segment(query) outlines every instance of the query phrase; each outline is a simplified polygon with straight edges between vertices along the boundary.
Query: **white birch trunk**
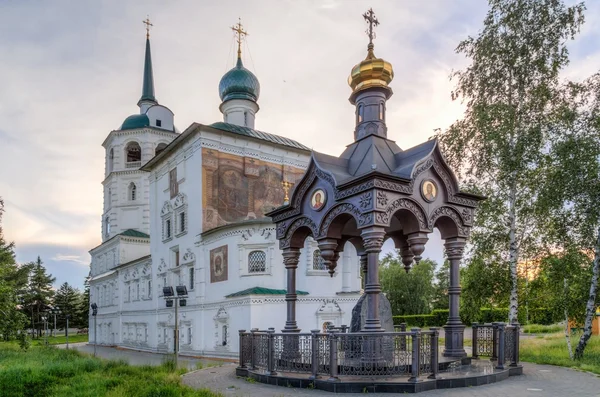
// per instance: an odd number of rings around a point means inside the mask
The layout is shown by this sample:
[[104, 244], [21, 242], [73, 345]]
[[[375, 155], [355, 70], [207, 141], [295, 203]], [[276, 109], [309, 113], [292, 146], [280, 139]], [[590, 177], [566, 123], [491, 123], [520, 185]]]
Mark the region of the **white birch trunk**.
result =
[[[564, 329], [567, 346], [570, 359], [573, 360], [573, 354], [571, 342], [569, 335], [569, 323], [568, 310], [566, 304], [565, 305], [564, 309], [565, 325], [565, 329]], [[563, 277], [563, 288], [565, 297], [565, 299], [567, 295], [568, 291], [567, 279]]]
[[595, 254], [593, 264], [593, 271], [590, 288], [588, 301], [586, 307], [586, 315], [584, 327], [584, 331], [578, 343], [575, 353], [575, 358], [579, 359], [583, 357], [583, 354], [588, 341], [590, 339], [592, 332], [592, 323], [595, 313], [595, 306], [600, 268], [600, 227], [597, 232], [597, 238], [595, 246]]
[[516, 239], [516, 187], [516, 183], [514, 180], [510, 189], [509, 200], [509, 210], [508, 215], [509, 219], [509, 265], [512, 283], [509, 308], [509, 323], [514, 323], [518, 321], [518, 280], [517, 273], [518, 251]]

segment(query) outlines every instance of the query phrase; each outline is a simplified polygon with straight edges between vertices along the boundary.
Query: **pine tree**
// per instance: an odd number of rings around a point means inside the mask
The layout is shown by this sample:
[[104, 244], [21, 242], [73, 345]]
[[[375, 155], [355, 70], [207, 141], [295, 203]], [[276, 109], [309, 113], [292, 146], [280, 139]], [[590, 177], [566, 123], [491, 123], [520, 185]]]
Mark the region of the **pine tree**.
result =
[[70, 326], [76, 326], [79, 318], [82, 298], [83, 298], [82, 294], [78, 289], [74, 288], [65, 281], [56, 292], [54, 299], [54, 306], [60, 308], [61, 314], [57, 319], [57, 328], [64, 328], [66, 325], [66, 315], [70, 315]]
[[56, 279], [50, 275], [46, 273], [46, 269], [43, 265], [42, 259], [38, 256], [37, 261], [28, 264], [28, 268], [30, 269], [29, 280], [27, 291], [24, 297], [24, 310], [31, 318], [32, 329], [36, 330], [39, 337], [43, 328], [43, 323], [41, 319], [45, 312], [49, 310], [51, 306], [54, 293], [52, 286]]

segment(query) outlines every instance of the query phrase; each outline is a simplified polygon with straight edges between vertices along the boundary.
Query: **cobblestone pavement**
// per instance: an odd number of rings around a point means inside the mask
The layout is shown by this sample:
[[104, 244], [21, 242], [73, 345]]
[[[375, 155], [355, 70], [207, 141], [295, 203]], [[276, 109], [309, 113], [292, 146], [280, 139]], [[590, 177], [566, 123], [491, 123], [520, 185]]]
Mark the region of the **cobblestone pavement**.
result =
[[[483, 397], [565, 397], [593, 397], [600, 396], [600, 379], [594, 375], [560, 367], [523, 363], [524, 374], [494, 384], [465, 388], [435, 390], [414, 395], [420, 397], [446, 396], [451, 397], [468, 397], [472, 396]], [[235, 364], [228, 363], [218, 367], [205, 369], [189, 373], [183, 376], [183, 383], [195, 388], [208, 388], [214, 391], [219, 391], [226, 397], [244, 397], [249, 396], [274, 397], [354, 396], [358, 394], [335, 394], [318, 390], [296, 389], [247, 382], [244, 378], [237, 378], [235, 374]], [[370, 396], [381, 397], [388, 397], [396, 394], [378, 393], [369, 393]]]
[[[130, 364], [135, 366], [148, 365], [156, 366], [162, 364], [167, 357], [172, 357], [172, 355], [168, 356], [163, 354], [144, 352], [126, 349], [118, 349], [113, 347], [97, 346], [97, 356], [107, 359], [124, 360]], [[191, 370], [196, 370], [198, 363], [204, 367], [219, 365], [223, 363], [220, 361], [195, 358], [191, 357], [179, 356], [179, 367], [186, 367]], [[93, 345], [89, 345], [85, 343], [70, 344], [70, 348], [89, 354], [93, 354], [94, 349]], [[58, 345], [59, 348], [65, 348], [67, 345]]]

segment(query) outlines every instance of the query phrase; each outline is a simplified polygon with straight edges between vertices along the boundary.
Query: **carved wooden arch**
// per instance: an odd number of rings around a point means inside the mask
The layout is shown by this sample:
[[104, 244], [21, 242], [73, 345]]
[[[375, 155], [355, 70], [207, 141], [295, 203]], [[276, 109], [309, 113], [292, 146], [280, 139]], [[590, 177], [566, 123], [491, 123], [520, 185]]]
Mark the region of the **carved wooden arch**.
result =
[[[469, 233], [469, 228], [465, 223], [463, 218], [459, 212], [454, 208], [449, 206], [444, 205], [435, 209], [431, 214], [429, 218], [429, 222], [432, 227], [437, 227], [442, 235], [442, 238], [457, 237], [467, 237]], [[453, 225], [457, 228], [453, 231], [451, 226], [447, 224], [439, 224], [439, 220], [443, 218], [451, 220]]]
[[290, 248], [292, 245], [292, 240], [294, 236], [298, 230], [304, 228], [308, 229], [309, 233], [307, 233], [302, 240], [302, 244], [295, 248], [301, 248], [304, 244], [304, 239], [309, 235], [313, 236], [314, 239], [316, 235], [317, 237], [318, 229], [315, 223], [308, 217], [302, 216], [292, 221], [285, 231], [285, 237], [280, 239], [280, 249]]
[[407, 197], [403, 197], [393, 201], [386, 209], [384, 213], [378, 213], [377, 220], [380, 222], [390, 226], [391, 220], [399, 210], [406, 210], [414, 215], [420, 229], [423, 230], [430, 230], [431, 226], [428, 221], [426, 213], [423, 207], [418, 202], [411, 198]]
[[324, 217], [320, 224], [318, 238], [323, 238], [328, 236], [329, 229], [333, 221], [340, 215], [345, 214], [352, 216], [356, 222], [357, 228], [364, 224], [365, 218], [357, 207], [350, 203], [339, 203], [329, 209], [327, 213]]

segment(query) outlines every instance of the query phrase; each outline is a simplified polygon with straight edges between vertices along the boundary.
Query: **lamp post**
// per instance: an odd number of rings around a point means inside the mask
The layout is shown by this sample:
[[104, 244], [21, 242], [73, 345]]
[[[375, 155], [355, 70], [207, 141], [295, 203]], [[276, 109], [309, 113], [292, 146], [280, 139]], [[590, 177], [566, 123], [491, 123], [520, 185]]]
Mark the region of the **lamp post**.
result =
[[178, 368], [179, 339], [178, 314], [178, 306], [186, 306], [187, 290], [186, 286], [181, 285], [175, 287], [176, 295], [174, 294], [173, 287], [163, 287], [163, 295], [166, 301], [166, 306], [168, 307], [175, 306], [175, 318], [174, 339], [175, 367]]
[[68, 351], [69, 347], [68, 334], [69, 326], [69, 322], [70, 314], [65, 314], [66, 324], [65, 332], [66, 340], [66, 348]]
[[97, 338], [96, 323], [96, 319], [97, 311], [98, 307], [96, 303], [92, 303], [91, 305], [92, 311], [92, 315], [94, 319], [94, 357], [96, 357], [96, 352]]
[[[41, 317], [41, 318], [44, 324], [44, 343], [47, 347], [48, 344], [47, 335], [47, 322], [48, 318], [47, 315], [45, 315]], [[43, 312], [46, 313], [48, 312]]]
[[58, 314], [61, 314], [61, 311], [59, 307], [58, 306], [54, 306], [56, 307], [50, 308], [50, 312], [53, 314], [54, 318], [54, 323], [53, 336], [56, 337], [56, 318]]

